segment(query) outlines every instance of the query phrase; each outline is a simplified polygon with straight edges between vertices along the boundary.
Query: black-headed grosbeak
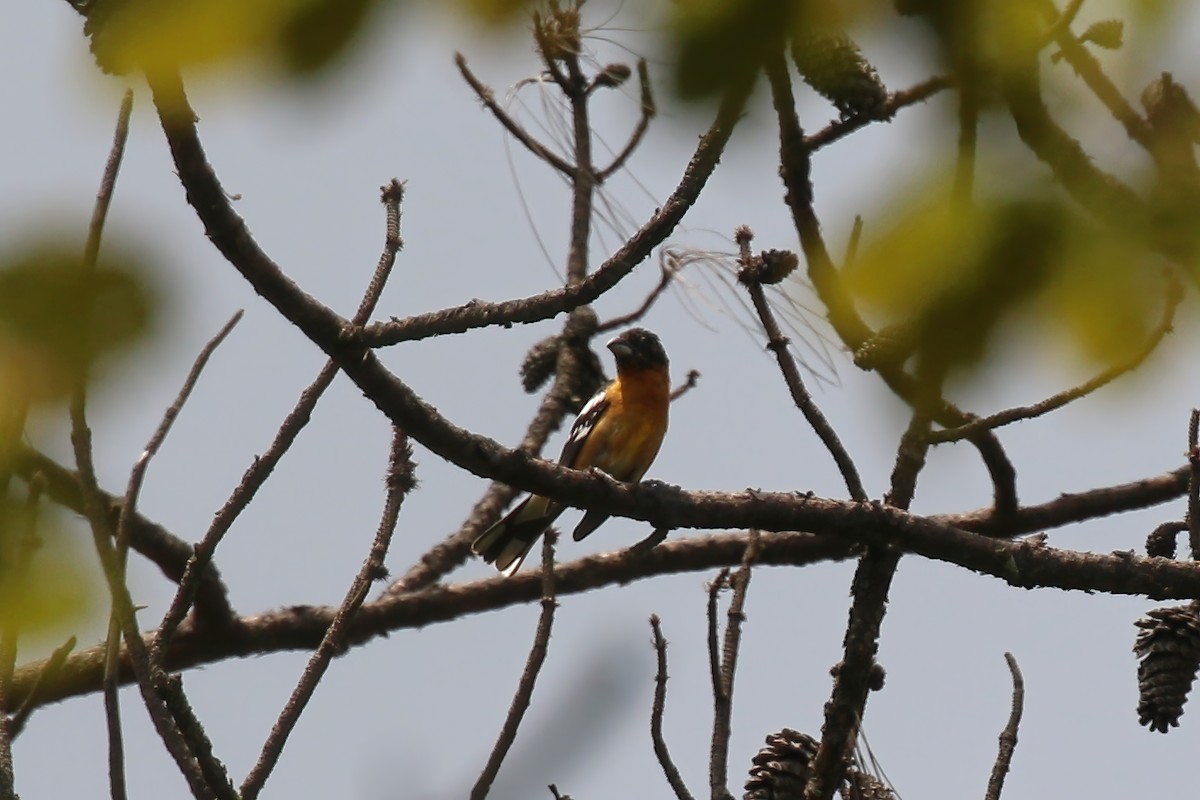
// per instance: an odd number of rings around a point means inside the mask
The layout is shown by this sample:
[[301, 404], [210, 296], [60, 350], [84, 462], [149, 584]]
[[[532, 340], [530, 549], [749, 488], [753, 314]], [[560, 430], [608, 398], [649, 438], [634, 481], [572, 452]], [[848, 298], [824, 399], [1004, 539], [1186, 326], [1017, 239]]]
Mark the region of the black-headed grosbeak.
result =
[[[670, 386], [668, 357], [658, 337], [645, 329], [633, 328], [611, 339], [607, 344], [616, 361], [617, 375], [607, 386], [590, 399], [577, 416], [559, 459], [561, 465], [580, 470], [595, 468], [620, 481], [633, 482], [640, 480], [658, 453], [668, 425]], [[540, 495], [530, 495], [507, 515], [482, 533], [473, 543], [472, 550], [507, 575], [515, 572], [537, 540], [563, 511], [564, 506]], [[573, 540], [579, 541], [597, 529], [609, 516], [606, 512], [592, 510], [587, 512], [574, 531]]]

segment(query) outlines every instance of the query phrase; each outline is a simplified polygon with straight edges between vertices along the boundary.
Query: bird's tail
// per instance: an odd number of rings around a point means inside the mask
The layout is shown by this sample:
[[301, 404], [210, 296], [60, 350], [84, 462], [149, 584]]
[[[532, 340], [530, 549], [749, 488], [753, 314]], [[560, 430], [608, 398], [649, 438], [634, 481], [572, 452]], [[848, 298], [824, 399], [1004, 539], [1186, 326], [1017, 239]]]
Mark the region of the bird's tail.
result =
[[532, 495], [523, 501], [508, 514], [481, 534], [472, 544], [472, 550], [486, 562], [494, 564], [496, 568], [508, 576], [516, 572], [535, 543], [565, 508], [540, 496]]

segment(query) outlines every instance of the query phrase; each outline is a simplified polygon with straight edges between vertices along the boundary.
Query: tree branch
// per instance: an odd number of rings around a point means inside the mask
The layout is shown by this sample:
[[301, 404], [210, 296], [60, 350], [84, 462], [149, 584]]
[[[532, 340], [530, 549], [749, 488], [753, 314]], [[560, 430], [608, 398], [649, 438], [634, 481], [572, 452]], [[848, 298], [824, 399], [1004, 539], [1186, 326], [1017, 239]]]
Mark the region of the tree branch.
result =
[[660, 620], [657, 615], [651, 615], [650, 622], [654, 636], [654, 646], [656, 654], [656, 668], [655, 687], [651, 718], [651, 735], [655, 754], [667, 780], [678, 800], [694, 800], [670, 756], [662, 728], [665, 709], [667, 673], [666, 641], [662, 633]]
[[1004, 780], [1009, 770], [1017, 742], [1017, 735], [1023, 709], [1024, 695], [1024, 683], [1022, 675], [1014, 656], [1006, 652], [1004, 656], [1012, 677], [1013, 686], [1011, 707], [1009, 719], [999, 738], [999, 749], [988, 784], [985, 800], [999, 800], [1003, 788]]

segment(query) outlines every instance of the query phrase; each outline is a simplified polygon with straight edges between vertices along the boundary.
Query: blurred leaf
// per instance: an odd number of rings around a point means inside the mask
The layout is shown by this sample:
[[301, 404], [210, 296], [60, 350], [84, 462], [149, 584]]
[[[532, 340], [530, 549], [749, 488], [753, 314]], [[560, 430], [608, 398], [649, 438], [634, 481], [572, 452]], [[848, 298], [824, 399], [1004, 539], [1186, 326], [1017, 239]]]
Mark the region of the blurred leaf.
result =
[[93, 556], [85, 537], [68, 536], [43, 508], [31, 530], [32, 510], [24, 501], [0, 500], [0, 630], [18, 629], [21, 640], [57, 637], [66, 631], [76, 628], [99, 610], [106, 608], [104, 592], [92, 568]]
[[781, 47], [794, 34], [826, 33], [848, 28], [865, 9], [885, 5], [878, 0], [858, 0], [841, 3], [822, 3], [811, 0], [676, 0], [674, 12], [678, 52], [676, 82], [680, 94], [686, 98], [697, 98], [717, 94], [730, 87], [744, 85], [758, 69], [769, 49]]
[[1164, 285], [1153, 265], [1154, 261], [1136, 241], [1104, 231], [1078, 228], [1072, 231], [1072, 239], [1043, 296], [1042, 312], [1070, 337], [1083, 356], [1103, 363], [1117, 363], [1133, 357], [1142, 347], [1164, 302]]
[[1084, 355], [1107, 362], [1122, 361], [1139, 349], [1161, 302], [1157, 272], [1146, 264], [1144, 243], [1114, 230], [1099, 229], [1056, 199], [1022, 198], [965, 206], [948, 203], [949, 191], [939, 184], [909, 203], [883, 234], [865, 248], [847, 275], [848, 285], [857, 296], [890, 323], [902, 322], [915, 346], [915, 352], [937, 371], [971, 367], [982, 358], [999, 324], [1015, 310], [1030, 308], [1040, 311], [1055, 329], [1067, 334]]
[[98, 63], [105, 71], [119, 74], [218, 62], [250, 56], [278, 57], [294, 73], [310, 74], [330, 64], [354, 42], [376, 0], [158, 0], [93, 0], [85, 27]]
[[278, 44], [284, 64], [292, 71], [299, 74], [313, 73], [327, 66], [345, 51], [354, 40], [373, 8], [375, 0], [317, 0], [299, 6], [291, 16], [285, 19], [279, 30]]
[[[499, 24], [509, 22], [526, 10], [536, 5], [529, 0], [466, 0], [461, 4], [472, 14], [486, 23]], [[567, 6], [571, 4], [569, 0], [559, 5]]]
[[85, 276], [81, 271], [79, 253], [52, 246], [37, 246], [11, 259], [0, 259], [0, 391], [7, 398], [23, 403], [51, 400], [69, 391], [79, 378], [87, 375], [98, 358], [134, 341], [146, 331], [152, 309], [149, 293], [127, 260], [119, 265], [107, 259], [98, 265], [95, 272]]
[[140, 70], [152, 71], [165, 68], [213, 62], [260, 51], [274, 39], [284, 25], [313, 0], [123, 0], [96, 0], [89, 9], [85, 32], [92, 38], [92, 49], [102, 70], [119, 74]]

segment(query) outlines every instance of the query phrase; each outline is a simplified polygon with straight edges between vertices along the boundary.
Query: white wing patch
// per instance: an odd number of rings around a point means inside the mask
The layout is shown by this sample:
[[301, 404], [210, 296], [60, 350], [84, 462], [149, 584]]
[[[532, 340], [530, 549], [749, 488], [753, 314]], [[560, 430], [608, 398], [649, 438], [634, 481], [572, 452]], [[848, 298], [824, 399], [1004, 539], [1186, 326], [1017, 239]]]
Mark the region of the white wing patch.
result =
[[572, 467], [587, 438], [591, 433], [597, 422], [603, 415], [610, 405], [605, 396], [607, 386], [595, 394], [582, 408], [574, 423], [560, 456], [559, 463], [565, 466]]

